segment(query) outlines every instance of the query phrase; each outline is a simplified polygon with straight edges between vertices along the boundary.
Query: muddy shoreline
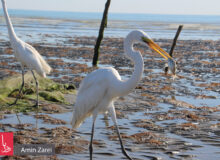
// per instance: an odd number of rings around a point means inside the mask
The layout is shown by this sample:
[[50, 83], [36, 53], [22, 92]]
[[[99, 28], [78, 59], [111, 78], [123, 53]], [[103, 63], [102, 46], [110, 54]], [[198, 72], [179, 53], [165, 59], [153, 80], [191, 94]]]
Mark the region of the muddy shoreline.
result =
[[[139, 44], [134, 47], [141, 51], [145, 62], [145, 68], [143, 78], [134, 91], [127, 96], [119, 98], [116, 103], [116, 107], [119, 126], [123, 135], [125, 145], [131, 156], [137, 159], [220, 159], [220, 104], [219, 100], [220, 96], [220, 41], [206, 40], [179, 40], [175, 49], [174, 57], [177, 61], [178, 65], [177, 77], [174, 81], [170, 76], [164, 76], [163, 69], [165, 62], [158, 54], [152, 53], [149, 48]], [[5, 111], [1, 111], [0, 124], [1, 131], [14, 131], [15, 137], [15, 142], [19, 144], [54, 143], [56, 146], [56, 155], [49, 157], [35, 157], [31, 156], [23, 157], [5, 157], [2, 159], [40, 159], [44, 158], [57, 159], [88, 159], [88, 147], [90, 135], [91, 124], [89, 119], [76, 131], [72, 131], [69, 122], [71, 118], [71, 112], [73, 105], [52, 104], [42, 103], [40, 115], [34, 117], [35, 113], [24, 114], [20, 113], [23, 120], [32, 119], [29, 124], [17, 125], [15, 114]], [[62, 44], [38, 43], [32, 44], [45, 58], [54, 70], [48, 77], [56, 82], [74, 84], [78, 89], [79, 84], [83, 77], [93, 70], [91, 66], [91, 61], [93, 54], [93, 47], [95, 43], [95, 37], [77, 37], [66, 39]], [[112, 159], [122, 159], [123, 156], [120, 151], [113, 125], [109, 117], [107, 119], [100, 115], [98, 121], [94, 144], [95, 148], [94, 158], [99, 159], [107, 158]], [[105, 38], [101, 47], [100, 62], [99, 66], [111, 66], [115, 67], [123, 78], [127, 78], [132, 74], [133, 68], [133, 63], [123, 55], [123, 47], [122, 38]], [[14, 57], [8, 43], [0, 39], [0, 79], [14, 75], [20, 72], [20, 67]], [[156, 39], [156, 43], [169, 52], [172, 41], [167, 39]], [[35, 118], [38, 119], [39, 130], [33, 130], [35, 127]], [[72, 100], [71, 95], [67, 95], [67, 100]]]

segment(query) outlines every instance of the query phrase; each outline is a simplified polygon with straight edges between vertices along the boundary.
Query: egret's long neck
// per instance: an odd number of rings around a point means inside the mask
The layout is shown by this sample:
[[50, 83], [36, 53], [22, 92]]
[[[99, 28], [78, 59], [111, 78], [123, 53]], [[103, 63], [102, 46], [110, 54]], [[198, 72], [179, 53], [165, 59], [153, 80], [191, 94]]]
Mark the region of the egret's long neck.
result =
[[8, 13], [6, 6], [6, 4], [4, 0], [0, 0], [2, 1], [3, 11], [4, 9], [4, 14], [7, 25], [9, 36], [10, 40], [13, 40], [17, 38], [17, 37], [14, 30], [9, 16]]
[[119, 93], [120, 95], [118, 96], [122, 96], [125, 95], [129, 93], [131, 89], [135, 88], [137, 84], [141, 79], [144, 67], [144, 62], [141, 53], [137, 51], [134, 51], [133, 46], [133, 40], [127, 37], [124, 42], [124, 50], [128, 57], [132, 59], [134, 63], [134, 71], [132, 75], [128, 80], [124, 81], [121, 82], [119, 89], [120, 90]]

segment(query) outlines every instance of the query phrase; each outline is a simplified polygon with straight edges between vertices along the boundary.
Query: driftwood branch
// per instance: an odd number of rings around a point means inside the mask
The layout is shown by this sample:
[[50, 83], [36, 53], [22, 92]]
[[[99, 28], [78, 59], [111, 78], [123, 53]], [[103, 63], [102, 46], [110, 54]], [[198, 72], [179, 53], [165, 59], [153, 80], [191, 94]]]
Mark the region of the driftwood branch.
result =
[[101, 42], [103, 38], [104, 30], [107, 26], [107, 21], [108, 11], [111, 1], [112, 0], [107, 0], [107, 2], [106, 2], [104, 11], [103, 16], [100, 27], [99, 32], [98, 38], [97, 39], [96, 44], [94, 48], [94, 53], [92, 65], [95, 66], [97, 66], [99, 55], [99, 50], [101, 43]]
[[169, 53], [171, 57], [172, 57], [174, 49], [176, 45], [177, 40], [181, 31], [183, 27], [183, 25], [179, 25], [178, 29], [175, 36], [173, 40], [172, 46]]

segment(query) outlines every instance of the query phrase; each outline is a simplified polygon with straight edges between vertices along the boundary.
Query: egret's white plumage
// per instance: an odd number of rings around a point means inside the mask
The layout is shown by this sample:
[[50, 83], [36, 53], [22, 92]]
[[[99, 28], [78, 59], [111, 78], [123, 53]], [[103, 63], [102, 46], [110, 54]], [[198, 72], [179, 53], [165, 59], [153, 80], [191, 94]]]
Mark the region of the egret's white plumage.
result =
[[115, 86], [113, 84], [118, 81], [121, 81], [121, 77], [115, 69], [111, 67], [99, 69], [95, 71], [90, 74], [84, 79], [80, 85], [78, 92], [77, 100], [75, 104], [73, 116], [72, 121], [73, 128], [75, 128], [79, 127], [82, 122], [88, 117], [94, 114], [95, 115], [108, 111], [109, 103], [115, 99], [115, 98], [117, 98], [112, 96], [114, 91]]
[[167, 60], [170, 58], [168, 53], [163, 50], [151, 40], [149, 36], [145, 32], [138, 30], [130, 32], [127, 36], [124, 41], [124, 49], [125, 53], [134, 63], [134, 71], [131, 77], [127, 80], [122, 80], [119, 74], [115, 69], [111, 67], [99, 69], [87, 75], [80, 85], [77, 96], [75, 105], [73, 111], [72, 124], [73, 128], [79, 127], [82, 122], [89, 116], [93, 116], [92, 134], [90, 144], [90, 159], [92, 159], [92, 143], [94, 130], [94, 126], [96, 118], [98, 113], [109, 112], [116, 127], [123, 154], [129, 159], [131, 159], [127, 154], [123, 146], [118, 127], [117, 126], [117, 122], [115, 113], [114, 102], [118, 97], [126, 95], [133, 89], [134, 89], [137, 84], [140, 80], [143, 72], [144, 66], [144, 62], [140, 52], [133, 49], [133, 44], [137, 42], [146, 43], [154, 50], [162, 55]]
[[12, 45], [12, 47], [14, 50], [15, 56], [19, 62], [20, 62], [22, 66], [26, 66], [31, 70], [36, 70], [36, 71], [40, 76], [45, 77], [46, 77], [46, 74], [49, 74], [51, 70], [51, 68], [39, 53], [37, 50], [30, 45], [24, 42], [19, 39], [15, 45]]
[[[14, 54], [17, 60], [21, 63], [22, 75], [22, 84], [18, 94], [20, 94], [24, 85], [24, 69], [25, 65], [30, 71], [31, 69], [34, 78], [36, 82], [37, 90], [37, 107], [38, 105], [38, 83], [33, 71], [34, 69], [40, 76], [45, 77], [46, 77], [46, 74], [50, 73], [51, 69], [51, 68], [43, 58], [38, 52], [37, 50], [30, 45], [24, 42], [19, 38], [17, 37], [13, 28], [13, 26], [9, 17], [7, 9], [5, 0], [1, 0], [5, 18], [8, 30], [9, 37], [11, 45], [14, 51]], [[18, 97], [14, 103], [15, 104], [16, 104]]]
[[22, 67], [26, 66], [31, 70], [36, 70], [36, 72], [40, 75], [44, 77], [46, 77], [46, 74], [50, 73], [51, 69], [51, 68], [47, 63], [42, 57], [37, 50], [30, 45], [26, 43], [16, 36], [15, 32], [13, 28], [12, 24], [7, 11], [6, 4], [5, 0], [1, 0], [4, 12], [4, 14], [7, 25], [11, 47], [13, 48], [16, 59], [21, 63]]

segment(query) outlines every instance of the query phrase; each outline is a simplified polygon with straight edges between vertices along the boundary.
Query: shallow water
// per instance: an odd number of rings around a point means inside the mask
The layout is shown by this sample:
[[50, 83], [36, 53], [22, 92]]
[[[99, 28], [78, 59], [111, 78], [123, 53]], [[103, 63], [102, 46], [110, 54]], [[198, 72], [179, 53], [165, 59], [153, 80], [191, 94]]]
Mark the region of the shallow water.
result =
[[[43, 42], [52, 43], [57, 42], [62, 44], [63, 37], [70, 38], [77, 36], [97, 36], [99, 28], [102, 15], [101, 13], [84, 13], [58, 12], [36, 11], [8, 10], [11, 15], [16, 33], [20, 37], [24, 40], [33, 43], [38, 43]], [[152, 37], [157, 39], [160, 38], [167, 38], [172, 39], [178, 27], [178, 25], [182, 24], [184, 25], [184, 29], [180, 35], [180, 39], [189, 40], [193, 39], [197, 39], [208, 40], [208, 39], [215, 40], [219, 40], [219, 31], [220, 25], [219, 20], [219, 16], [201, 16], [166, 15], [122, 14], [110, 14], [109, 19], [108, 26], [105, 31], [105, 36], [110, 37], [124, 37], [132, 30], [136, 29], [140, 29], [146, 31]], [[0, 15], [0, 25], [1, 39], [7, 40], [7, 30], [3, 18], [3, 14], [1, 10]], [[59, 40], [56, 39], [57, 36], [61, 36]], [[50, 37], [47, 37], [49, 33]], [[43, 41], [40, 40], [43, 38]]]
[[[166, 137], [178, 140], [185, 144], [185, 147], [191, 148], [192, 145], [198, 147], [192, 147], [194, 149], [183, 149], [185, 150], [172, 149], [172, 151], [178, 152], [171, 156], [162, 151], [158, 150], [153, 150], [148, 147], [144, 145], [134, 145], [129, 141], [124, 139], [126, 148], [131, 148], [135, 151], [129, 152], [131, 157], [135, 157], [135, 159], [146, 159], [146, 156], [156, 157], [160, 159], [181, 159], [181, 157], [190, 155], [195, 160], [217, 159], [220, 157], [219, 148], [218, 146], [214, 146], [204, 142], [198, 140], [187, 138], [171, 133], [167, 133]], [[115, 159], [122, 159], [124, 158], [121, 152], [120, 147], [118, 141], [113, 141], [108, 138], [108, 136], [113, 134], [112, 130], [107, 129], [107, 127], [114, 125], [109, 118], [106, 120], [103, 119], [103, 115], [99, 115], [96, 122], [95, 129], [94, 140], [97, 140], [101, 143], [103, 143], [103, 147], [94, 147], [94, 153], [93, 157], [97, 159], [108, 158]], [[134, 122], [138, 122], [140, 119], [144, 119], [148, 118], [142, 113], [138, 112], [127, 115], [129, 116], [125, 119], [118, 119], [119, 128], [123, 134], [131, 135], [139, 132], [143, 132], [145, 130], [133, 126]], [[92, 118], [87, 118], [85, 122], [79, 127], [77, 131], [81, 138], [85, 139], [90, 140], [90, 134]], [[70, 159], [74, 159], [89, 158], [89, 153], [87, 150], [86, 152], [70, 155], [58, 155], [59, 158], [70, 160]], [[41, 114], [44, 115], [48, 115], [54, 118], [57, 118], [69, 122], [72, 116], [72, 112], [66, 112], [68, 113], [52, 114]], [[12, 115], [7, 115], [6, 119], [1, 120], [1, 123], [13, 124], [17, 124], [17, 119], [15, 114], [10, 114]], [[36, 121], [34, 117], [20, 114], [19, 115], [21, 122], [27, 122], [31, 124], [36, 125]], [[54, 128], [58, 126], [41, 122], [43, 122], [42, 120], [38, 120], [38, 129], [43, 127], [48, 128]], [[69, 123], [63, 126], [70, 128], [72, 127]], [[14, 129], [8, 128], [8, 131], [15, 131]], [[176, 123], [181, 123], [184, 121], [178, 121]], [[163, 121], [163, 123], [169, 123], [168, 121]], [[171, 120], [170, 123], [174, 123], [176, 122]], [[30, 113], [34, 115], [36, 113]], [[107, 155], [111, 153], [112, 155]], [[162, 107], [164, 108], [164, 104]], [[37, 132], [41, 132], [40, 130]]]
[[[194, 24], [186, 23], [180, 38], [186, 40], [178, 42], [175, 57], [179, 60], [177, 76], [183, 76], [174, 80], [169, 77], [164, 76], [163, 69], [164, 63], [160, 57], [151, 58], [157, 55], [150, 53], [144, 53], [145, 67], [146, 70], [143, 76], [143, 80], [138, 84], [144, 89], [136, 89], [130, 95], [126, 97], [124, 101], [120, 100], [116, 103], [117, 110], [125, 114], [125, 117], [119, 117], [118, 122], [121, 132], [129, 136], [137, 133], [148, 132], [158, 133], [163, 138], [167, 138], [165, 146], [156, 146], [146, 143], [138, 144], [130, 139], [124, 139], [126, 148], [131, 156], [138, 159], [152, 159], [156, 157], [159, 159], [191, 159], [195, 160], [216, 159], [220, 159], [219, 144], [220, 138], [218, 133], [220, 129], [219, 125], [211, 126], [219, 123], [220, 117], [220, 111], [204, 110], [198, 107], [207, 107], [220, 109], [220, 105], [219, 100], [220, 96], [219, 73], [220, 67], [218, 63], [219, 57], [219, 41], [202, 41], [197, 39], [210, 39], [214, 40], [219, 39], [218, 30], [218, 24]], [[47, 77], [55, 80], [59, 80], [63, 83], [80, 83], [75, 81], [74, 77], [85, 77], [91, 69], [92, 49], [95, 38], [89, 36], [96, 36], [99, 23], [97, 20], [88, 21], [53, 19], [31, 18], [27, 19], [21, 18], [14, 18], [13, 22], [15, 25], [16, 31], [22, 39], [36, 45], [49, 63], [53, 64], [53, 68], [57, 70], [57, 74], [53, 73]], [[146, 25], [147, 22], [136, 22], [112, 20], [109, 25], [105, 33], [106, 36], [117, 37], [123, 37], [132, 29], [137, 28], [146, 30], [154, 38], [173, 38], [178, 25], [165, 23], [151, 22]], [[102, 147], [95, 145], [94, 158], [99, 159], [109, 158], [110, 159], [123, 159], [118, 142], [110, 140], [109, 136], [114, 134], [112, 129], [106, 129], [114, 124], [110, 121], [103, 120], [103, 115], [100, 115], [96, 122], [95, 140], [101, 143]], [[122, 50], [118, 49], [119, 42], [109, 38], [105, 40], [100, 61], [99, 67], [113, 66], [117, 68], [123, 79], [129, 78], [133, 69], [132, 63], [121, 57]], [[14, 59], [12, 54], [5, 53], [6, 45], [1, 45], [0, 62], [7, 62], [7, 65], [0, 66], [3, 73], [6, 69], [10, 69], [16, 72], [20, 72], [19, 63]], [[83, 139], [90, 140], [91, 122], [91, 118], [87, 118], [85, 122], [78, 130], [77, 136]], [[90, 155], [86, 147], [82, 153], [66, 155], [60, 154], [57, 157], [65, 159], [88, 159]], [[56, 114], [46, 114], [46, 115], [69, 122], [72, 114], [71, 112]], [[5, 119], [0, 120], [1, 124], [17, 124], [17, 119], [15, 114], [7, 114]], [[33, 124], [30, 128], [35, 126], [36, 120], [33, 116], [36, 113], [30, 113], [33, 115], [26, 115], [20, 114], [21, 121]], [[71, 128], [70, 124], [62, 125], [44, 123], [40, 118], [37, 123], [39, 128], [43, 127], [52, 129], [58, 126], [64, 126]], [[6, 28], [2, 20], [0, 23], [1, 42], [7, 42], [8, 40]], [[83, 65], [87, 70], [83, 72], [70, 73], [74, 68]], [[199, 128], [177, 128], [184, 123], [191, 123]], [[147, 128], [135, 126], [144, 120], [144, 124], [152, 124], [152, 127]], [[167, 45], [170, 41], [166, 39], [164, 40], [158, 40], [160, 45]], [[191, 114], [204, 118], [205, 119], [192, 119]], [[157, 118], [162, 115], [167, 115], [169, 119]], [[14, 127], [8, 127], [8, 131], [15, 131]], [[206, 61], [212, 64], [210, 66], [201, 61]], [[172, 154], [166, 152], [170, 151], [177, 151]], [[217, 83], [215, 87], [211, 86], [212, 83]], [[153, 97], [141, 95], [145, 93]], [[68, 80], [62, 78], [68, 76]], [[189, 39], [195, 39], [191, 41], [186, 41]], [[83, 46], [85, 50], [80, 51]], [[210, 71], [217, 68], [217, 71]], [[57, 65], [57, 61], [62, 62]], [[59, 48], [63, 49], [60, 53]], [[46, 54], [51, 51], [50, 55]], [[167, 86], [171, 88], [166, 89]], [[41, 130], [38, 132], [45, 132]], [[149, 102], [155, 103], [154, 105]]]

